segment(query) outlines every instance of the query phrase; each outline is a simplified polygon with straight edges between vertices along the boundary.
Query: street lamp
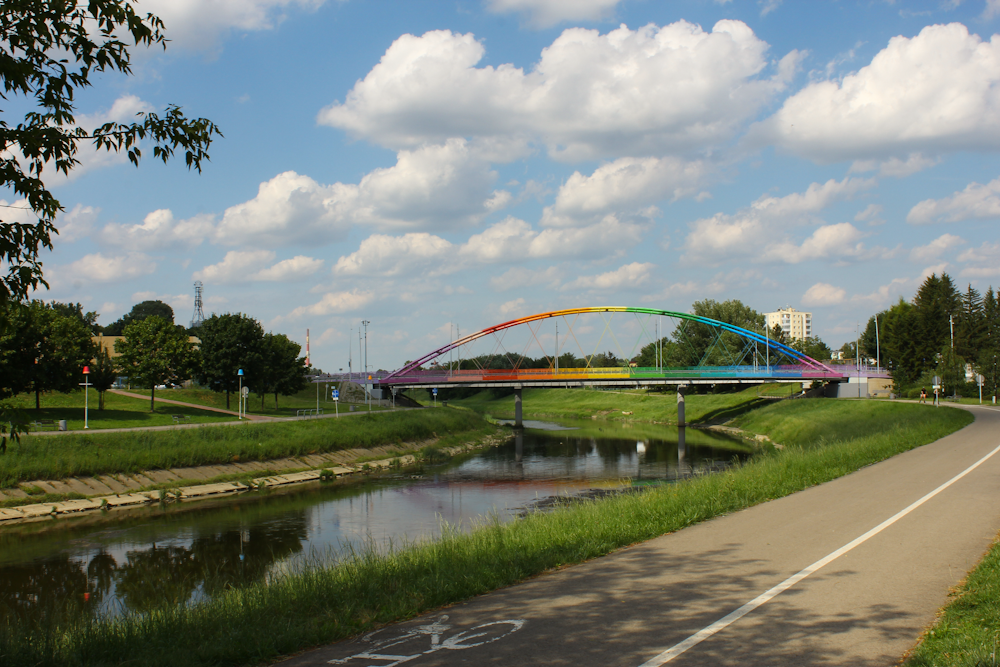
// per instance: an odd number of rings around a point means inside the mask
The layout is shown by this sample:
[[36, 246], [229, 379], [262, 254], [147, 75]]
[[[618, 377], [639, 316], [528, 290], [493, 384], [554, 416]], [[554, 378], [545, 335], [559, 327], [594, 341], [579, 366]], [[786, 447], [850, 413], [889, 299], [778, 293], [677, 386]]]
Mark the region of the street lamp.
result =
[[238, 419], [242, 420], [243, 412], [242, 382], [244, 374], [243, 370], [239, 369], [237, 374], [239, 381], [239, 387], [238, 398], [239, 402], [238, 413]]
[[[362, 324], [364, 328], [364, 374], [370, 381], [371, 377], [368, 375], [367, 352], [367, 326], [371, 322], [363, 319]], [[369, 404], [369, 408], [371, 411], [371, 395], [370, 397], [371, 388], [370, 383], [366, 392], [366, 400]]]
[[89, 366], [83, 366], [84, 382], [83, 384], [85, 393], [85, 429], [89, 429], [89, 386], [92, 386], [89, 382]]

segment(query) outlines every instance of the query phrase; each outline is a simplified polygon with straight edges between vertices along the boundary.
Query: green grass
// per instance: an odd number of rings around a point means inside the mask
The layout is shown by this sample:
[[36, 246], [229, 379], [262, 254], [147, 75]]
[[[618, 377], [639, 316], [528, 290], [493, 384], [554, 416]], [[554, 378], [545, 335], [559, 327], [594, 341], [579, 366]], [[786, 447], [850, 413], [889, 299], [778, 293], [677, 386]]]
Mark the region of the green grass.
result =
[[[660, 393], [644, 391], [602, 391], [586, 389], [524, 389], [522, 395], [522, 413], [524, 418], [555, 418], [623, 420], [645, 421], [677, 424], [677, 400], [675, 392]], [[688, 423], [722, 422], [770, 402], [769, 395], [786, 396], [792, 391], [800, 391], [800, 384], [790, 385], [765, 385], [752, 387], [738, 392], [719, 394], [688, 394], [685, 398], [685, 416]], [[449, 401], [449, 405], [458, 405], [497, 417], [513, 418], [514, 396], [495, 398], [491, 392], [485, 391], [469, 398]]]
[[[87, 413], [87, 421], [90, 429], [128, 428], [171, 425], [175, 423], [171, 415], [187, 415], [192, 423], [204, 423], [235, 420], [235, 417], [188, 407], [171, 405], [157, 402], [155, 412], [149, 411], [149, 400], [117, 395], [110, 392], [105, 393], [105, 410], [98, 410], [98, 393], [91, 389], [89, 393], [89, 409]], [[41, 410], [36, 410], [34, 395], [19, 395], [17, 402], [29, 422], [40, 420], [66, 420], [68, 430], [83, 430], [85, 422], [84, 390], [77, 390], [66, 394], [53, 392], [41, 395]], [[157, 391], [157, 396], [163, 398], [162, 391]]]
[[[247, 404], [247, 412], [253, 415], [276, 416], [294, 416], [297, 409], [315, 409], [317, 405], [316, 386], [311, 384], [297, 394], [290, 396], [279, 396], [277, 409], [275, 405], [273, 394], [266, 396], [262, 404], [260, 395], [250, 394]], [[222, 409], [226, 409], [226, 393], [214, 392], [205, 388], [193, 387], [162, 390], [156, 392], [157, 398], [162, 398]], [[325, 401], [326, 383], [319, 386], [319, 407], [329, 414], [335, 412], [338, 408], [333, 401]], [[362, 406], [367, 412], [368, 408], [364, 403], [349, 403], [342, 399], [339, 406], [341, 412], [348, 411], [351, 405]], [[239, 407], [236, 392], [230, 394], [230, 410], [236, 411]], [[387, 409], [374, 404], [371, 411], [378, 411]], [[135, 393], [150, 393], [146, 390], [131, 390]]]
[[[388, 552], [371, 549], [348, 556], [337, 564], [290, 573], [262, 583], [234, 589], [206, 603], [184, 608], [170, 606], [145, 615], [106, 620], [25, 625], [9, 618], [0, 628], [0, 663], [49, 666], [141, 664], [180, 667], [199, 665], [253, 665], [315, 645], [329, 642], [526, 579], [545, 570], [603, 555], [613, 550], [821, 483], [939, 438], [969, 423], [973, 417], [962, 410], [929, 410], [913, 405], [875, 404], [861, 421], [879, 421], [878, 428], [859, 435], [855, 425], [838, 422], [821, 447], [806, 439], [806, 427], [786, 434], [787, 447], [723, 472], [636, 494], [570, 505], [546, 514], [534, 514], [516, 521], [487, 520], [469, 534], [447, 531], [439, 541], [397, 546]], [[827, 419], [827, 413], [841, 410], [837, 401], [790, 401], [766, 408], [765, 418], [778, 420], [784, 412], [797, 421]]]
[[904, 664], [908, 667], [995, 667], [1000, 664], [1000, 541], [997, 541], [963, 584], [953, 592], [953, 601], [947, 605], [943, 613], [936, 623], [925, 635]]
[[273, 423], [247, 423], [223, 427], [176, 430], [75, 434], [56, 436], [26, 436], [18, 443], [8, 444], [8, 452], [0, 457], [0, 488], [10, 488], [20, 482], [101, 474], [134, 473], [139, 471], [243, 461], [263, 461], [282, 457], [425, 440], [442, 435], [443, 444], [464, 442], [492, 432], [496, 429], [470, 410], [435, 410], [377, 414], [328, 419]]

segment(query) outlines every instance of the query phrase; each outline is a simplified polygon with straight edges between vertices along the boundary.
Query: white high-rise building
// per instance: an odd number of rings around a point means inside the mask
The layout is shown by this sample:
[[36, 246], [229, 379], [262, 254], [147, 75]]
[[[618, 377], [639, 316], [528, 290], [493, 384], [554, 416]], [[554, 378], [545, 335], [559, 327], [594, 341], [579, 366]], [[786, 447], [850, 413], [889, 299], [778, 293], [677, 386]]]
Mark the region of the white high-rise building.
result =
[[812, 336], [812, 312], [801, 312], [789, 307], [772, 312], [766, 313], [766, 323], [769, 330], [778, 325], [790, 340], [803, 339]]

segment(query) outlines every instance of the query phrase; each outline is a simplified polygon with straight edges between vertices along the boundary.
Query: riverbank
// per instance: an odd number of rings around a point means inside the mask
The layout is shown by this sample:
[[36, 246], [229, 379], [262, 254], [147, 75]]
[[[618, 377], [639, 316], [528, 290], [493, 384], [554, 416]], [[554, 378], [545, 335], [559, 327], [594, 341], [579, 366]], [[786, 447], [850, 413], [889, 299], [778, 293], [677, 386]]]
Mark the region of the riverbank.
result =
[[[673, 425], [677, 425], [677, 398], [675, 392], [650, 392], [645, 390], [608, 391], [589, 389], [524, 389], [522, 393], [522, 418], [549, 419], [567, 418], [618, 421], [637, 421]], [[685, 419], [690, 424], [723, 423], [738, 416], [800, 391], [800, 384], [774, 385], [754, 386], [737, 392], [717, 394], [687, 394], [685, 402]], [[467, 398], [454, 400], [448, 402], [494, 417], [512, 418], [514, 414], [514, 399], [512, 395], [497, 397], [487, 390]]]
[[[438, 447], [455, 447], [491, 436], [498, 430], [474, 413], [464, 410], [420, 410], [356, 416], [346, 420], [324, 419], [268, 423], [246, 423], [225, 428], [209, 427], [149, 432], [66, 434], [60, 437], [30, 436], [9, 445], [7, 453], [0, 458], [0, 507], [10, 507], [123, 493], [148, 491], [209, 482], [248, 481], [253, 478], [332, 465], [344, 466], [368, 458], [385, 458], [414, 453], [433, 440]], [[345, 452], [372, 451], [353, 455]]]
[[[922, 406], [873, 403], [860, 420], [874, 427], [859, 435], [854, 424], [837, 424], [817, 442], [806, 428], [779, 439], [785, 446], [725, 472], [597, 502], [585, 502], [508, 523], [487, 519], [470, 534], [447, 530], [440, 541], [398, 546], [389, 552], [359, 551], [335, 565], [323, 564], [273, 577], [267, 582], [234, 589], [205, 603], [189, 607], [168, 606], [145, 615], [84, 623], [56, 622], [27, 626], [9, 620], [0, 629], [0, 658], [10, 664], [67, 665], [111, 665], [126, 662], [153, 665], [255, 664], [308, 647], [335, 640], [529, 578], [545, 570], [603, 555], [613, 550], [821, 483], [939, 438], [971, 422], [971, 415], [961, 410], [931, 410]], [[838, 402], [805, 400], [769, 405], [758, 413], [762, 418], [779, 420], [786, 413], [803, 422], [822, 422]], [[749, 417], [737, 426], [752, 432], [760, 424]]]

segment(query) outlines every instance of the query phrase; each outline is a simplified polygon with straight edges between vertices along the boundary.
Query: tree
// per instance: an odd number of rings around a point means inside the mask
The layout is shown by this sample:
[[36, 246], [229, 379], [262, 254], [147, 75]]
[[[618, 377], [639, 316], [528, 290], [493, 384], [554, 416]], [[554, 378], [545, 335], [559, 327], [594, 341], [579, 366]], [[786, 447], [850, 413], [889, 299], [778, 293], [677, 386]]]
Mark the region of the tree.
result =
[[829, 360], [832, 356], [832, 352], [826, 343], [822, 341], [819, 337], [812, 336], [801, 339], [797, 339], [792, 343], [791, 347], [799, 351], [816, 360]]
[[950, 345], [951, 335], [951, 318], [961, 314], [961, 296], [948, 274], [942, 273], [939, 279], [934, 273], [926, 279], [919, 289], [913, 301], [917, 312], [917, 341], [916, 350], [921, 366], [921, 372], [933, 369], [937, 362], [937, 355], [946, 344]]
[[50, 304], [36, 300], [26, 305], [9, 302], [6, 312], [7, 333], [0, 337], [0, 358], [4, 371], [0, 380], [3, 384], [2, 398], [30, 391], [35, 394], [35, 408], [40, 410], [40, 397], [43, 392], [52, 391], [68, 392], [77, 388], [83, 367], [92, 357], [94, 348], [90, 332], [79, 318], [72, 316], [64, 316]]
[[275, 409], [278, 409], [278, 395], [293, 395], [306, 387], [305, 370], [305, 357], [300, 357], [301, 346], [282, 334], [266, 333], [263, 338], [261, 346], [262, 360], [251, 387], [261, 396], [261, 406], [263, 410], [265, 394], [274, 393]]
[[117, 380], [120, 367], [116, 360], [112, 358], [104, 347], [100, 347], [97, 352], [90, 367], [90, 374], [89, 381], [98, 392], [99, 396], [99, 410], [103, 411], [105, 406], [105, 393], [114, 385]]
[[240, 383], [238, 371], [242, 369], [244, 373], [242, 384], [252, 386], [259, 384], [264, 359], [263, 346], [264, 333], [260, 323], [245, 314], [227, 314], [213, 315], [202, 323], [198, 331], [200, 341], [201, 367], [196, 377], [198, 382], [217, 392], [225, 392], [227, 410], [230, 406], [230, 394], [238, 389]]
[[[737, 334], [720, 330], [710, 325], [684, 320], [677, 325], [672, 336], [677, 345], [677, 359], [672, 359], [671, 365], [684, 366], [711, 365], [731, 365], [740, 363], [744, 344]], [[736, 299], [720, 302], [709, 299], [695, 302], [692, 307], [692, 314], [738, 326], [748, 330], [762, 332], [765, 325], [765, 317]]]
[[104, 335], [114, 336], [118, 336], [122, 335], [126, 326], [132, 322], [141, 321], [150, 316], [158, 316], [172, 323], [174, 322], [174, 313], [171, 307], [167, 304], [158, 300], [147, 300], [133, 306], [131, 311], [118, 320], [104, 328]]
[[115, 349], [119, 354], [123, 372], [128, 375], [131, 381], [142, 386], [148, 386], [151, 391], [151, 411], [155, 410], [155, 390], [157, 385], [168, 383], [179, 383], [189, 378], [196, 363], [197, 357], [185, 331], [158, 316], [153, 316], [130, 324], [124, 330], [124, 338], [115, 341]]
[[92, 334], [99, 334], [104, 330], [96, 323], [100, 315], [95, 311], [89, 311], [84, 314], [82, 304], [78, 303], [63, 303], [56, 301], [52, 301], [49, 305], [62, 316], [74, 318], [78, 319]]

